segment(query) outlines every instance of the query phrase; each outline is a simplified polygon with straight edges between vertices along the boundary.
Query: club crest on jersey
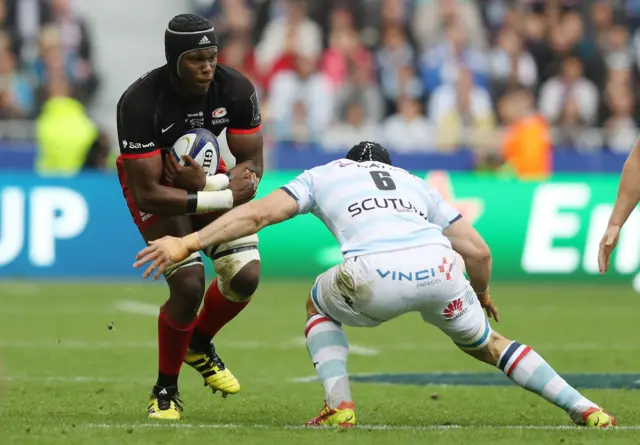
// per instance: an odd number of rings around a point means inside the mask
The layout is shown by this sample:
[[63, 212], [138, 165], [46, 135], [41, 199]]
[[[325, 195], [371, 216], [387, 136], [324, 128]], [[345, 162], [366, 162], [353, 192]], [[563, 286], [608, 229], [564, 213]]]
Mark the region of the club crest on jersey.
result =
[[227, 115], [227, 109], [223, 107], [217, 109], [212, 112], [212, 116], [214, 119], [218, 119], [223, 117]]

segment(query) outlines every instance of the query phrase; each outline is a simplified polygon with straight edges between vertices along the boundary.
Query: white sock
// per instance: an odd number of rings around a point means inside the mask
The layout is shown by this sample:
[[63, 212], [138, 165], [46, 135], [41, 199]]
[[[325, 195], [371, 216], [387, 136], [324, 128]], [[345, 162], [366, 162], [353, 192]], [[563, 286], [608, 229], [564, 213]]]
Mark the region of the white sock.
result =
[[513, 341], [502, 353], [496, 365], [513, 381], [520, 386], [539, 395], [548, 401], [568, 412], [574, 422], [579, 423], [583, 412], [590, 408], [598, 408], [600, 407], [583, 396], [556, 373], [554, 369], [539, 355], [529, 347]]
[[325, 400], [330, 408], [335, 408], [343, 401], [352, 401], [346, 364], [349, 350], [348, 341], [342, 327], [325, 316], [317, 314], [309, 318], [305, 326], [305, 333], [307, 349], [325, 390]]

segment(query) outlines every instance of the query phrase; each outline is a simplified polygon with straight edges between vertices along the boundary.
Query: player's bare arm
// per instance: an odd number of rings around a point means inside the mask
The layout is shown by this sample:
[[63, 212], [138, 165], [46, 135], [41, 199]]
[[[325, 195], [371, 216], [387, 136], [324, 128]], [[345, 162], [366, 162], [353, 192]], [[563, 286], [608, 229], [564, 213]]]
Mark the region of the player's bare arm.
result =
[[263, 172], [263, 136], [261, 131], [249, 134], [227, 134], [227, 142], [231, 153], [236, 159], [236, 167], [244, 167], [254, 172], [258, 178], [262, 178]]
[[[186, 167], [179, 166], [172, 157], [167, 156], [167, 163], [174, 163], [173, 167], [165, 168], [160, 154], [138, 159], [124, 159], [123, 163], [129, 179], [129, 185], [138, 208], [143, 212], [155, 214], [170, 214], [179, 215], [189, 213], [205, 213], [217, 210], [231, 208], [235, 203], [244, 201], [251, 198], [255, 193], [256, 178], [249, 172], [238, 176], [231, 191], [230, 200], [228, 192], [222, 191], [202, 191], [206, 184], [206, 178], [202, 167], [188, 157]], [[181, 188], [169, 187], [162, 184], [163, 175], [170, 176], [171, 180], [176, 181]], [[174, 171], [168, 175], [166, 171]]]
[[199, 231], [188, 235], [182, 238], [166, 237], [151, 242], [149, 246], [139, 252], [133, 267], [137, 268], [153, 260], [143, 275], [146, 279], [155, 271], [154, 279], [158, 279], [169, 265], [181, 261], [192, 253], [204, 249], [209, 246], [227, 242], [256, 233], [265, 227], [282, 222], [294, 216], [298, 211], [298, 203], [288, 194], [279, 188], [264, 198], [236, 207]]
[[486, 310], [489, 317], [493, 317], [497, 321], [499, 321], [497, 308], [493, 304], [488, 291], [492, 268], [492, 263], [491, 252], [485, 241], [472, 225], [463, 219], [459, 219], [454, 223], [448, 226], [443, 230], [443, 234], [450, 240], [452, 247], [464, 260], [471, 284], [482, 305]]
[[622, 172], [617, 195], [612, 213], [609, 220], [607, 228], [600, 243], [598, 258], [599, 269], [601, 276], [609, 269], [610, 257], [617, 244], [621, 229], [640, 200], [640, 141], [638, 141], [632, 150], [625, 162]]
[[161, 182], [164, 172], [162, 156], [158, 153], [157, 155], [136, 159], [124, 159], [123, 164], [126, 171], [133, 197], [139, 209], [144, 212], [154, 214], [174, 214], [178, 215], [187, 213], [188, 208], [189, 194], [186, 190], [165, 186]]

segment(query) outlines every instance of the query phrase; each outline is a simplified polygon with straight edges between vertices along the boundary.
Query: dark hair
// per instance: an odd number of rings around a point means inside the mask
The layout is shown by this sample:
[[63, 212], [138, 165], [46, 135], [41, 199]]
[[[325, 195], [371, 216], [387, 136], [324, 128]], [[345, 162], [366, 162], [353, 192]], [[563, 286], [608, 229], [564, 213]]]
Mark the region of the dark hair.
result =
[[211, 22], [205, 18], [192, 14], [181, 14], [176, 16], [169, 22], [168, 27], [171, 30], [175, 32], [197, 32], [210, 30], [213, 26]]
[[379, 143], [366, 141], [363, 141], [351, 147], [345, 158], [358, 162], [374, 161], [392, 165], [392, 163], [389, 152]]

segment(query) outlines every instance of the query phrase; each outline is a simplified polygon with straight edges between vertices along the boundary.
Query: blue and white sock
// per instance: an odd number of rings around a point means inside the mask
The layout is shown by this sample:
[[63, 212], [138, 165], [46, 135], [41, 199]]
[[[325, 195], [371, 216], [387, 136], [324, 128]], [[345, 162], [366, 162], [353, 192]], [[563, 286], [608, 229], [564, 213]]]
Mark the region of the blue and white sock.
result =
[[575, 422], [579, 424], [583, 412], [590, 408], [599, 408], [599, 406], [587, 399], [558, 375], [544, 359], [528, 346], [520, 344], [514, 341], [502, 352], [496, 366], [500, 369], [513, 381], [520, 386], [541, 396], [548, 401], [565, 410]]
[[352, 401], [346, 364], [349, 350], [348, 340], [342, 327], [325, 316], [317, 314], [309, 318], [305, 326], [305, 333], [307, 349], [325, 390], [325, 400], [330, 408], [335, 408], [343, 401]]

